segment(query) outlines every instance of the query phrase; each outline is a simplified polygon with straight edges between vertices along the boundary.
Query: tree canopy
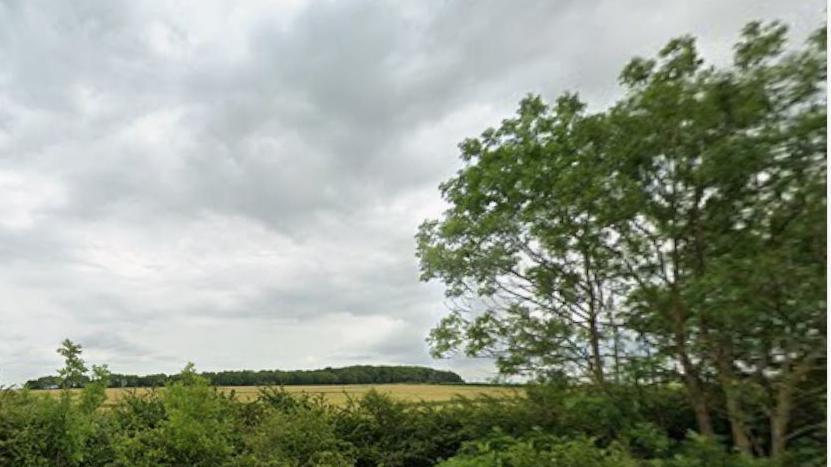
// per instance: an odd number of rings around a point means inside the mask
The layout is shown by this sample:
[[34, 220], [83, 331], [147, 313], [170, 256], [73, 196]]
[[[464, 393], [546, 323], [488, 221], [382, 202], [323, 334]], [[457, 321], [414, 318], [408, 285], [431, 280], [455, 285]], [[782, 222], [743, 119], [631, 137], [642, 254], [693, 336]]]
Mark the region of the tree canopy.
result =
[[82, 346], [73, 342], [69, 339], [65, 339], [56, 351], [60, 355], [64, 358], [65, 362], [64, 367], [58, 370], [57, 385], [64, 388], [79, 387], [83, 385], [86, 371], [88, 371], [84, 361], [81, 357], [82, 351]]
[[744, 27], [730, 67], [707, 66], [689, 35], [670, 41], [653, 59], [635, 58], [620, 73], [623, 96], [606, 110], [591, 113], [575, 93], [567, 93], [549, 105], [536, 95], [521, 101], [517, 115], [459, 144], [464, 167], [439, 188], [450, 207], [440, 218], [424, 221], [416, 237], [423, 280], [442, 280], [452, 303], [449, 313], [429, 335], [434, 353], [441, 356], [457, 352], [494, 358], [503, 374], [525, 374], [605, 385], [610, 380], [640, 384], [677, 380], [685, 386], [702, 435], [714, 437], [713, 410], [727, 412], [733, 444], [744, 453], [780, 455], [798, 434], [816, 429], [813, 419], [794, 424], [800, 401], [824, 394], [826, 331], [826, 32], [819, 29], [800, 49], [788, 50], [784, 25], [751, 23]]

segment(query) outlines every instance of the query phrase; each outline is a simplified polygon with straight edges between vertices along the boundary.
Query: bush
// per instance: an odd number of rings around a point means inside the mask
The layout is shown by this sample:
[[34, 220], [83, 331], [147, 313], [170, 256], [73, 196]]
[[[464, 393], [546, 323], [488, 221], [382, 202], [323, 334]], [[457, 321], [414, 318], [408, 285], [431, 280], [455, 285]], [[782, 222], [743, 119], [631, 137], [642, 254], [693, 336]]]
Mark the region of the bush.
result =
[[648, 465], [652, 467], [770, 467], [774, 465], [767, 459], [751, 458], [740, 454], [728, 452], [725, 448], [701, 436], [691, 433], [688, 439], [683, 442], [679, 453], [669, 459], [659, 459], [651, 461]]
[[[281, 388], [264, 389], [256, 402], [244, 403], [218, 392], [188, 366], [175, 381], [163, 390], [129, 394], [111, 407], [101, 408], [103, 386], [92, 383], [80, 393], [36, 394], [27, 390], [0, 390], [0, 465], [61, 466], [193, 465], [198, 466], [433, 466], [542, 466], [745, 467], [769, 467], [770, 461], [741, 456], [688, 431], [694, 422], [672, 388], [610, 387], [601, 392], [589, 387], [529, 386], [527, 397], [470, 399], [458, 398], [445, 404], [404, 403], [373, 391], [340, 407], [327, 404], [322, 397], [288, 393]], [[795, 441], [779, 465], [824, 466], [824, 444], [807, 437]]]
[[335, 420], [338, 435], [356, 447], [356, 466], [407, 466], [434, 465], [438, 460], [452, 456], [457, 450], [465, 436], [462, 423], [456, 412], [427, 404], [411, 404], [395, 401], [385, 395], [370, 390], [362, 399], [348, 401], [347, 405], [338, 411]]
[[26, 390], [18, 392], [12, 391], [2, 391], [0, 398], [0, 465], [65, 466], [81, 465], [93, 457], [90, 453], [90, 445], [95, 445], [96, 433], [103, 427], [101, 416], [81, 410], [68, 392], [63, 392], [58, 398], [47, 395], [35, 395]]
[[245, 439], [249, 454], [246, 461], [252, 465], [297, 466], [348, 466], [354, 464], [353, 446], [336, 435], [333, 424], [326, 413], [302, 409], [288, 412], [273, 410], [265, 417], [253, 433]]
[[623, 450], [614, 445], [604, 448], [598, 447], [593, 439], [582, 437], [568, 440], [541, 433], [537, 433], [521, 439], [505, 436], [496, 436], [484, 441], [479, 441], [466, 445], [463, 449], [463, 453], [438, 465], [445, 467], [531, 467], [546, 466], [569, 467], [620, 467], [637, 466], [636, 461]]
[[161, 394], [160, 400], [163, 407], [163, 412], [152, 398], [148, 404], [132, 402], [134, 408], [139, 408], [142, 412], [128, 412], [123, 420], [137, 429], [124, 432], [117, 440], [115, 448], [118, 462], [123, 465], [179, 465], [202, 466], [221, 465], [230, 462], [236, 450], [232, 441], [234, 437], [233, 402], [222, 396], [201, 377], [195, 374], [192, 365], [188, 365], [176, 382], [169, 385]]
[[653, 424], [648, 422], [640, 422], [624, 430], [621, 437], [621, 441], [625, 444], [630, 452], [637, 457], [647, 459], [665, 457], [670, 451], [673, 445], [672, 440], [667, 437], [666, 433]]

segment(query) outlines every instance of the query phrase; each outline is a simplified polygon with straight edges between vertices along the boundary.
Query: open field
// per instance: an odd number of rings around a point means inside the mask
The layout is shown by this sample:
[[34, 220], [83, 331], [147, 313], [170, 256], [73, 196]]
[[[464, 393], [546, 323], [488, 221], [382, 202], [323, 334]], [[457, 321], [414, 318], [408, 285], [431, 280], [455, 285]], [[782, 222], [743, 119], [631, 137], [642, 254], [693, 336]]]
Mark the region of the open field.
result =
[[[373, 389], [399, 400], [414, 402], [439, 402], [448, 401], [457, 396], [472, 398], [484, 396], [504, 397], [521, 394], [521, 388], [502, 386], [448, 385], [414, 384], [381, 384], [377, 385], [331, 385], [283, 386], [288, 393], [304, 393], [312, 395], [322, 394], [327, 401], [337, 405], [345, 403], [349, 397], [356, 398]], [[258, 395], [260, 387], [254, 386], [225, 386], [218, 389], [226, 393], [233, 391], [240, 400], [247, 401], [255, 399]], [[107, 388], [108, 403], [113, 403], [133, 391], [139, 394], [151, 390], [146, 388]], [[46, 390], [50, 393], [58, 394], [61, 390]]]

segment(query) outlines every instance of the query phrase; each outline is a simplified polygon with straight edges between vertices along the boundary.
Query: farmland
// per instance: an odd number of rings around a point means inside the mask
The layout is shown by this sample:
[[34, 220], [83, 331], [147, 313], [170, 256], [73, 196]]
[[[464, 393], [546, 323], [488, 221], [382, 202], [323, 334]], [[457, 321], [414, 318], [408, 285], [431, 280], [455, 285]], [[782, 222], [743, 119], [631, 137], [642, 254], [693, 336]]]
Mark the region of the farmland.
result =
[[[327, 402], [336, 405], [342, 405], [350, 398], [359, 398], [374, 388], [379, 393], [385, 394], [396, 400], [408, 402], [446, 402], [458, 396], [473, 398], [486, 396], [493, 397], [507, 397], [521, 394], [521, 388], [506, 386], [423, 384], [369, 384], [365, 385], [318, 385], [284, 386], [285, 391], [294, 394], [322, 395]], [[256, 399], [261, 387], [251, 386], [222, 386], [217, 389], [226, 394], [233, 393], [241, 401], [250, 401]], [[114, 405], [125, 396], [131, 393], [141, 394], [153, 390], [146, 388], [110, 388], [106, 390], [107, 396], [107, 405]], [[52, 394], [58, 395], [61, 390], [45, 390]]]

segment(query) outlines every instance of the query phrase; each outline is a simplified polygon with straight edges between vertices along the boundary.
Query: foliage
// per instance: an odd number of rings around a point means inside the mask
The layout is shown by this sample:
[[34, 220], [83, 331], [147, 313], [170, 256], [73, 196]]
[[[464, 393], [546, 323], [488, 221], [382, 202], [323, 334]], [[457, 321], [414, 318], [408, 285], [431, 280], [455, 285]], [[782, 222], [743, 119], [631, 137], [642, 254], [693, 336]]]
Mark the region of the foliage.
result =
[[118, 462], [127, 465], [220, 465], [229, 461], [235, 450], [232, 440], [234, 429], [234, 425], [229, 406], [230, 402], [210, 387], [205, 379], [196, 374], [192, 364], [188, 364], [176, 382], [169, 385], [161, 396], [165, 416], [151, 428], [130, 433], [117, 439], [115, 449]]
[[[795, 417], [825, 391], [825, 382], [810, 375], [825, 372], [826, 324], [826, 29], [815, 32], [801, 48], [788, 52], [784, 25], [749, 23], [735, 46], [734, 65], [719, 68], [705, 65], [690, 35], [671, 40], [653, 59], [635, 58], [621, 71], [622, 98], [607, 109], [591, 114], [576, 94], [565, 94], [549, 105], [536, 95], [521, 100], [516, 116], [459, 144], [463, 168], [439, 187], [449, 207], [440, 218], [425, 220], [416, 236], [423, 280], [441, 280], [450, 300], [449, 313], [430, 334], [429, 342], [438, 357], [456, 352], [494, 358], [502, 373], [536, 375], [543, 379], [610, 386], [610, 381], [640, 385], [683, 384], [700, 433], [712, 440], [724, 435], [744, 455], [783, 457], [789, 443], [803, 436], [822, 437], [824, 426], [818, 412], [801, 421]], [[589, 398], [580, 402], [600, 420], [618, 420], [622, 414]], [[726, 424], [717, 424], [719, 412], [726, 413]]]
[[370, 390], [363, 398], [357, 400], [353, 399], [344, 407], [339, 410], [334, 420], [337, 433], [356, 448], [356, 465], [362, 466], [385, 465], [389, 466], [430, 465], [435, 459], [452, 455], [460, 444], [462, 426], [452, 412], [426, 404], [414, 405], [396, 401], [387, 396]]
[[96, 431], [104, 428], [98, 416], [80, 409], [65, 392], [59, 398], [33, 394], [28, 391], [10, 391], [3, 391], [0, 401], [0, 465], [39, 465], [46, 466], [95, 465], [88, 460], [92, 457], [87, 445], [96, 435]]
[[[403, 403], [374, 392], [338, 407], [319, 397], [289, 393], [280, 388], [265, 388], [257, 401], [243, 402], [214, 390], [188, 366], [175, 383], [161, 390], [130, 394], [111, 406], [89, 411], [83, 396], [73, 397], [67, 391], [50, 396], [23, 389], [0, 391], [0, 465], [45, 465], [76, 466], [121, 465], [374, 466], [487, 465], [638, 465], [660, 467], [719, 465], [730, 467], [762, 467], [764, 462], [731, 452], [727, 447], [690, 433], [696, 424], [680, 388], [613, 386], [609, 392], [586, 386], [529, 385], [526, 394], [517, 397], [458, 399], [445, 404]], [[823, 465], [824, 443], [803, 440], [784, 465]]]
[[660, 459], [651, 461], [648, 465], [656, 467], [708, 467], [712, 466], [727, 467], [768, 467], [773, 465], [768, 459], [755, 459], [739, 453], [731, 453], [711, 440], [699, 435], [693, 434], [681, 445], [678, 453], [669, 459]]
[[[327, 368], [316, 370], [297, 370], [293, 371], [267, 370], [254, 371], [250, 370], [207, 372], [200, 373], [213, 385], [228, 386], [304, 385], [317, 384], [376, 384], [399, 383], [463, 383], [462, 378], [454, 372], [415, 366], [377, 366], [361, 365], [341, 368]], [[156, 374], [144, 375], [110, 374], [109, 387], [160, 387], [176, 379], [177, 375]], [[45, 389], [61, 385], [61, 378], [54, 376], [43, 376], [26, 382], [26, 387], [33, 389]], [[88, 382], [90, 377], [85, 376], [86, 369], [82, 368], [81, 372], [74, 377], [73, 387], [79, 387]]]
[[246, 435], [245, 443], [250, 453], [240, 461], [254, 465], [297, 466], [346, 466], [354, 464], [353, 447], [349, 442], [338, 437], [333, 422], [333, 411], [319, 398], [303, 395], [293, 396], [283, 390], [263, 390], [258, 403], [265, 406], [266, 410], [260, 413], [257, 425]]
[[615, 446], [598, 448], [591, 438], [562, 439], [548, 435], [535, 433], [521, 439], [505, 436], [496, 436], [486, 440], [472, 443], [463, 448], [463, 453], [438, 465], [445, 467], [483, 467], [487, 466], [512, 467], [558, 466], [566, 467], [633, 467], [637, 465], [636, 461], [623, 450]]
[[80, 387], [83, 383], [84, 374], [88, 371], [85, 365], [84, 360], [80, 358], [82, 351], [82, 345], [73, 343], [70, 339], [65, 339], [57, 350], [57, 353], [64, 357], [65, 361], [64, 367], [58, 370], [58, 377], [62, 388]]
[[85, 385], [81, 395], [81, 400], [80, 405], [81, 409], [87, 412], [93, 412], [105, 402], [107, 397], [106, 392], [110, 379], [110, 374], [107, 365], [98, 366], [93, 364], [92, 371], [93, 375], [91, 380]]

